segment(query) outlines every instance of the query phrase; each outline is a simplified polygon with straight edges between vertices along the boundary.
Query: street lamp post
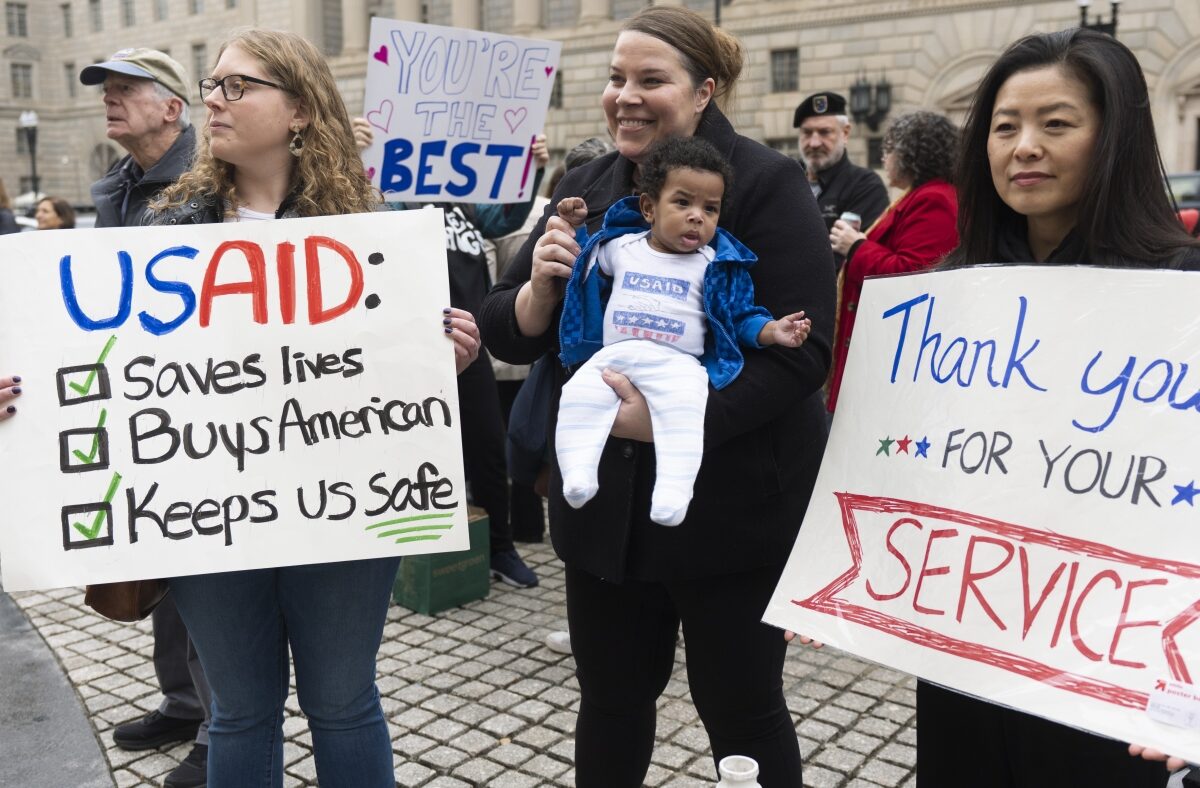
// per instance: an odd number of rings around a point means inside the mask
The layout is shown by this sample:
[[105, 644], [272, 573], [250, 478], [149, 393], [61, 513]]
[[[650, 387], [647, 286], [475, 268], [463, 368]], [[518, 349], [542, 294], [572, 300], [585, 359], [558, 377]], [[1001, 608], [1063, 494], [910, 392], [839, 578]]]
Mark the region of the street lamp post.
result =
[[37, 134], [38, 128], [38, 117], [35, 111], [30, 110], [20, 113], [18, 124], [25, 134], [31, 161], [31, 180], [35, 206], [39, 195], [39, 182], [36, 165]]
[[1116, 34], [1119, 5], [1121, 0], [1110, 0], [1111, 15], [1109, 21], [1105, 22], [1102, 16], [1098, 15], [1095, 22], [1088, 22], [1088, 10], [1091, 4], [1091, 0], [1076, 0], [1080, 11], [1080, 27], [1105, 33], [1115, 38]]
[[849, 109], [856, 123], [866, 123], [872, 131], [878, 130], [879, 125], [890, 111], [891, 95], [891, 85], [884, 77], [873, 85], [862, 75], [850, 87]]

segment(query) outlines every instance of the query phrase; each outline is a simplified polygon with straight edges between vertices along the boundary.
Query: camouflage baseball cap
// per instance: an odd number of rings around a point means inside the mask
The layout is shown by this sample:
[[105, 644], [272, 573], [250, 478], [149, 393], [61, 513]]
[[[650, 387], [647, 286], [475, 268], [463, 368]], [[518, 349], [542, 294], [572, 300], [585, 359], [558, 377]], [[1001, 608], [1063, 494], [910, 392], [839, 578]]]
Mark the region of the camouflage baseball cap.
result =
[[80, 73], [80, 81], [85, 85], [95, 85], [102, 84], [110, 72], [152, 80], [161, 84], [185, 102], [189, 103], [186, 73], [179, 63], [161, 51], [145, 48], [127, 48], [118, 51], [107, 61], [85, 67]]

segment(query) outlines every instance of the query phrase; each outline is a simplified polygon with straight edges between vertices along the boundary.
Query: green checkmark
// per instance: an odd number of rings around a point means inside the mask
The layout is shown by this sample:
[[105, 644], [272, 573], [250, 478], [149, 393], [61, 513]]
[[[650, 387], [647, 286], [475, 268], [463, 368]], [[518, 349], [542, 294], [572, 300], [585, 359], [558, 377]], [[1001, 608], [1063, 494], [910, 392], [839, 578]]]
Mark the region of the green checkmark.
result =
[[89, 465], [93, 463], [99, 448], [100, 438], [106, 419], [107, 413], [106, 409], [102, 409], [90, 451], [86, 454], [76, 449], [72, 452], [75, 457], [79, 459], [81, 464], [85, 465]]
[[94, 369], [89, 373], [82, 386], [73, 382], [67, 383], [70, 387], [81, 395], [86, 395], [93, 384], [97, 375], [97, 371], [100, 365], [103, 364], [116, 341], [117, 337], [113, 335], [108, 340], [96, 363], [97, 369]]
[[[78, 522], [73, 522], [72, 525], [78, 531], [87, 539], [95, 539], [99, 532], [102, 526], [105, 514], [105, 509], [98, 509], [92, 523], [90, 528], [85, 526]], [[114, 472], [112, 480], [103, 501], [106, 504], [111, 502], [117, 491], [122, 478], [119, 473]]]

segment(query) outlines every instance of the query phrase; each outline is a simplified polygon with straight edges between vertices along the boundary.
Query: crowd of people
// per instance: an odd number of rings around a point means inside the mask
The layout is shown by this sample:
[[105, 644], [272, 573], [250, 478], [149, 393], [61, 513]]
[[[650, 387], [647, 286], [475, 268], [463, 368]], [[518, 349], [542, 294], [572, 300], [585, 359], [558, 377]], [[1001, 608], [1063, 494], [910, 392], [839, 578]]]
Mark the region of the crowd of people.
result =
[[[551, 540], [565, 567], [569, 636], [581, 694], [575, 733], [575, 777], [580, 788], [641, 786], [651, 760], [659, 699], [670, 677], [682, 627], [689, 686], [716, 760], [735, 754], [754, 758], [764, 788], [802, 785], [801, 752], [781, 680], [789, 636], [760, 621], [808, 505], [837, 401], [864, 278], [881, 274], [994, 263], [1200, 269], [1200, 243], [1180, 225], [1166, 192], [1144, 77], [1134, 54], [1111, 36], [1083, 29], [1028, 36], [1009, 47], [982, 77], [963, 131], [936, 112], [898, 114], [883, 136], [885, 185], [876, 173], [848, 161], [846, 100], [829, 91], [808, 97], [795, 112], [803, 165], [739, 133], [725, 112], [746, 57], [739, 40], [683, 6], [654, 6], [626, 19], [613, 45], [608, 80], [599, 98], [612, 144], [590, 140], [543, 200], [504, 207], [443, 204], [467, 252], [450, 260], [451, 304], [431, 304], [460, 374], [465, 461], [473, 495], [492, 520], [492, 570], [518, 588], [538, 584], [514, 548], [502, 407], [490, 356], [523, 369], [541, 363], [542, 409], [546, 447], [532, 456], [521, 529], [541, 537], [541, 490], [547, 500]], [[155, 711], [114, 731], [117, 746], [141, 750], [194, 739], [192, 754], [166, 778], [166, 788], [282, 785], [284, 709], [292, 660], [321, 786], [392, 788], [394, 754], [375, 682], [375, 665], [398, 557], [169, 578], [170, 594], [154, 613], [154, 665], [165, 700]], [[312, 44], [295, 34], [254, 29], [233, 34], [198, 87], [207, 117], [199, 135], [190, 123], [186, 72], [161, 51], [131, 48], [82, 71], [81, 82], [103, 86], [108, 135], [129, 153], [92, 188], [99, 226], [178, 225], [349, 214], [387, 209], [363, 172], [358, 147], [369, 142], [369, 127], [350, 118], [326, 61]], [[1107, 740], [922, 682], [918, 691], [918, 777], [923, 788], [964, 785], [1024, 788], [1076, 785], [1164, 786], [1163, 753]], [[37, 204], [38, 227], [67, 228], [75, 219], [68, 203], [48, 197]], [[15, 416], [22, 380], [0, 378], [0, 420]], [[676, 291], [653, 299], [635, 288], [639, 277], [671, 282]], [[497, 244], [496, 273], [488, 275], [484, 238]], [[647, 329], [628, 318], [645, 314], [669, 318]], [[549, 159], [541, 142], [537, 177]], [[0, 224], [8, 199], [0, 188]]]

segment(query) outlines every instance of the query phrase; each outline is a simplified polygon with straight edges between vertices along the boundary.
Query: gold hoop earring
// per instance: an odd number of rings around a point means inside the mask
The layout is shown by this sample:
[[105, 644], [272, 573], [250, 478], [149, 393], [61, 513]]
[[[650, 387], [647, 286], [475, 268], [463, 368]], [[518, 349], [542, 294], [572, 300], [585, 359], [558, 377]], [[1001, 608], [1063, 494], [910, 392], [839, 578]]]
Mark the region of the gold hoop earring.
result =
[[289, 151], [294, 157], [299, 158], [303, 152], [304, 142], [300, 129], [296, 129], [292, 138], [289, 143], [288, 148]]

